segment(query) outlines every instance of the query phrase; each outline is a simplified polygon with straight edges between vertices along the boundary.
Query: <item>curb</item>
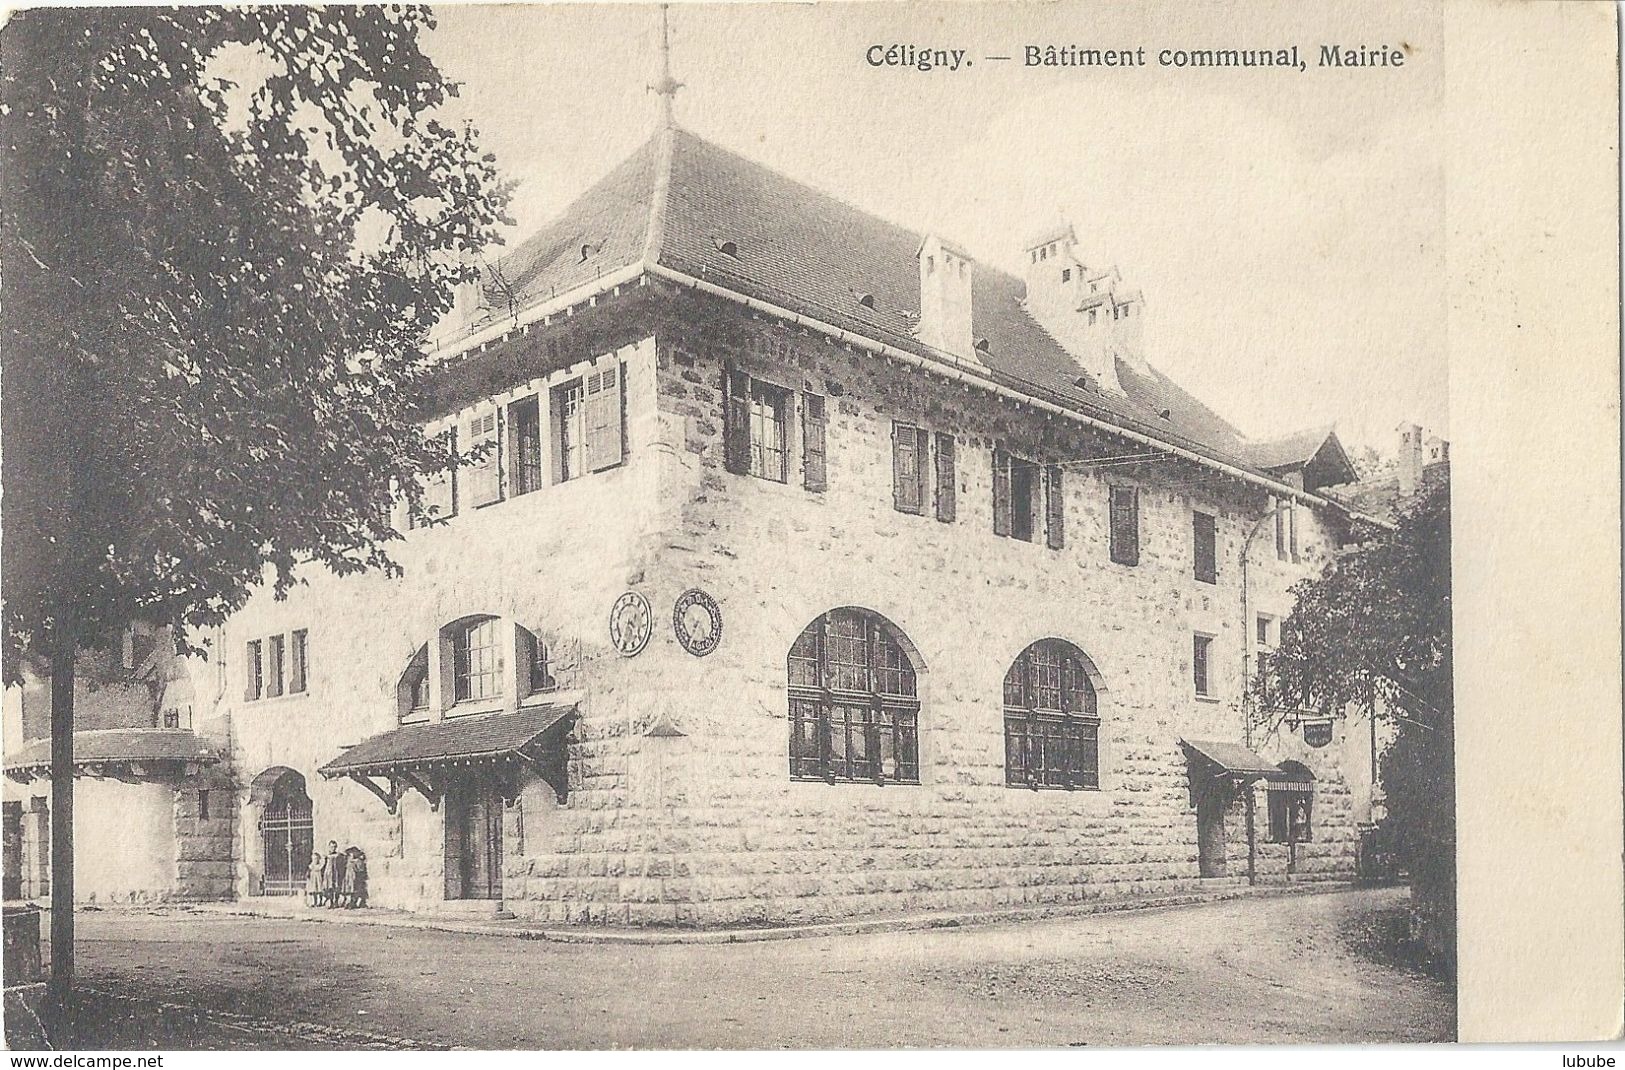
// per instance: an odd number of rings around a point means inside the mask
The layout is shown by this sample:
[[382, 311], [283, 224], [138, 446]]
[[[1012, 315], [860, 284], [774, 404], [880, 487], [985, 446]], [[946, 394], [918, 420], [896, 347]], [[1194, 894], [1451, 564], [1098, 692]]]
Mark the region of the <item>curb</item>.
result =
[[1166, 910], [1246, 899], [1262, 899], [1351, 891], [1357, 886], [1350, 880], [1318, 880], [1281, 885], [1256, 886], [1138, 898], [1120, 898], [981, 911], [939, 912], [795, 925], [721, 929], [655, 929], [622, 931], [465, 922], [419, 914], [377, 915], [373, 916], [309, 914], [260, 910], [232, 904], [186, 904], [184, 913], [277, 919], [328, 924], [368, 925], [560, 943], [645, 946], [746, 943], [978, 926], [1057, 918], [1086, 917], [1099, 914]]

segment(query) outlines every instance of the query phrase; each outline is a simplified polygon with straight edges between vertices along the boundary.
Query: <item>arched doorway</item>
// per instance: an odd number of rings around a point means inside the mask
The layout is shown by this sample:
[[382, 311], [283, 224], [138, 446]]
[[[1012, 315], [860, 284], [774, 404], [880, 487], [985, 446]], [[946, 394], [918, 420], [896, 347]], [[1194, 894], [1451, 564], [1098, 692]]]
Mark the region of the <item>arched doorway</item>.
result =
[[313, 810], [303, 775], [285, 767], [273, 767], [259, 774], [251, 784], [250, 801], [260, 806], [258, 826], [263, 866], [259, 891], [262, 895], [300, 895], [304, 890], [314, 849]]

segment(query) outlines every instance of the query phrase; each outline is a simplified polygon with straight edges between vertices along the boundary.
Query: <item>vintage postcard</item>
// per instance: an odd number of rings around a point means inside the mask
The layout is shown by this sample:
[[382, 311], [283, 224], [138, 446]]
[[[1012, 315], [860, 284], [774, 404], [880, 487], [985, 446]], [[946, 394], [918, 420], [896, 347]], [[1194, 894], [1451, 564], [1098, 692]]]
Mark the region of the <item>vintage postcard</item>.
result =
[[19, 9], [0, 28], [3, 232], [5, 1033], [9, 1048], [71, 1051], [1045, 1048], [1608, 1040], [1621, 1005], [1616, 24], [1612, 6], [1478, 3], [1062, 3], [627, 4]]

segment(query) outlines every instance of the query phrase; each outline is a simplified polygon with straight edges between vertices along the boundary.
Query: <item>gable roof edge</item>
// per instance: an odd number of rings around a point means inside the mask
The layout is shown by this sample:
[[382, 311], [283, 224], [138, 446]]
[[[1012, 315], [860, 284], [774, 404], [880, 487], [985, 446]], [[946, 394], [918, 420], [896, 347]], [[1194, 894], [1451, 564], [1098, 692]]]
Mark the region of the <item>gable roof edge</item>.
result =
[[665, 221], [671, 178], [675, 129], [668, 125], [659, 133], [654, 166], [654, 183], [651, 191], [649, 217], [647, 222], [643, 258], [645, 264], [658, 263], [662, 254], [665, 234]]
[[944, 352], [937, 360], [925, 357], [750, 296], [656, 262], [645, 265], [650, 274], [685, 287], [713, 294], [790, 322], [811, 328], [840, 341], [855, 344], [878, 354], [979, 387], [1020, 402], [1156, 448], [1265, 489], [1274, 494], [1309, 504], [1326, 506], [1347, 512], [1346, 506], [1201, 453], [1008, 387], [987, 376], [984, 370]]

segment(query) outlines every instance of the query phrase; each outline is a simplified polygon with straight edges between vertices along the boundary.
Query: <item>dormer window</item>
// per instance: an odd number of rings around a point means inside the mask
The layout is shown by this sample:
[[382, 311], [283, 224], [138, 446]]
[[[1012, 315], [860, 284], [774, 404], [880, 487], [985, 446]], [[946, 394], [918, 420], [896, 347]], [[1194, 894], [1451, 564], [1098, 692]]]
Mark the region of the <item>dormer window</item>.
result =
[[859, 293], [857, 298], [860, 305], [871, 310], [875, 308], [875, 299], [873, 295], [869, 293]]
[[713, 242], [718, 251], [731, 258], [738, 259], [739, 256], [737, 244], [731, 240], [714, 239]]

